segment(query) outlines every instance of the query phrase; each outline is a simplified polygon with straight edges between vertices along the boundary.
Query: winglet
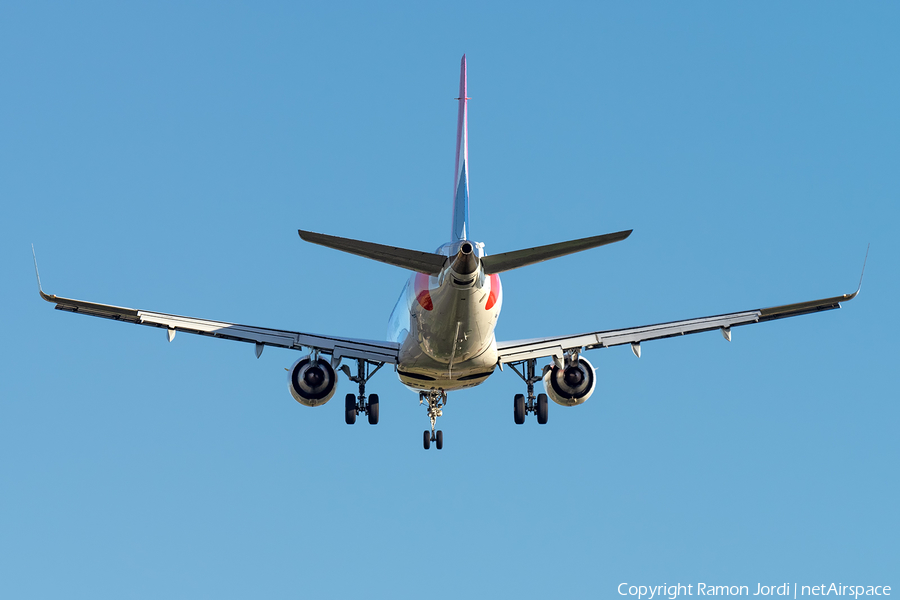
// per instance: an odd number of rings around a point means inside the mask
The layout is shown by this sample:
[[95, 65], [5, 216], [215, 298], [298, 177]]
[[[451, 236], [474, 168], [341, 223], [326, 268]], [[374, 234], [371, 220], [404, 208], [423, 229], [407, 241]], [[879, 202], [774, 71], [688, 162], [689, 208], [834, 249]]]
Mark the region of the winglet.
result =
[[860, 278], [857, 291], [850, 296], [850, 300], [851, 299], [857, 296], [861, 289], [863, 279], [869, 251], [870, 247], [870, 242], [867, 246], [867, 250], [865, 256]]
[[32, 245], [33, 257], [36, 276], [37, 281], [39, 289], [39, 293], [41, 297], [45, 300], [49, 302], [55, 301], [52, 297], [44, 293], [42, 289], [35, 252], [33, 244]]
[[845, 295], [842, 301], [847, 301], [851, 300], [857, 296], [860, 292], [865, 270], [870, 244], [868, 244], [863, 266], [857, 290], [851, 294]]

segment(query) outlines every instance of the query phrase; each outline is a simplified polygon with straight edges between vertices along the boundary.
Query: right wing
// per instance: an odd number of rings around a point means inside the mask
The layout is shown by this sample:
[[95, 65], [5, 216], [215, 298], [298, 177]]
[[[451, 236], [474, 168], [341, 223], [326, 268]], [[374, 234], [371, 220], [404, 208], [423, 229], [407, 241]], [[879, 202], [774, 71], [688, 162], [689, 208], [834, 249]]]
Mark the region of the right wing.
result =
[[567, 352], [631, 344], [635, 355], [640, 356], [640, 342], [720, 329], [727, 340], [731, 340], [731, 327], [756, 323], [840, 308], [840, 303], [851, 300], [860, 292], [858, 288], [854, 293], [823, 299], [773, 307], [651, 325], [573, 335], [504, 342], [497, 342], [499, 364], [514, 363], [535, 358], [552, 357], [561, 362]]
[[65, 298], [47, 294], [40, 290], [40, 294], [43, 299], [56, 305], [55, 309], [131, 323], [167, 329], [169, 342], [178, 331], [225, 339], [255, 343], [257, 358], [265, 345], [298, 350], [305, 348], [332, 355], [334, 365], [341, 357], [366, 360], [375, 363], [386, 363], [397, 364], [400, 345], [395, 343], [328, 336], [250, 326], [148, 311]]

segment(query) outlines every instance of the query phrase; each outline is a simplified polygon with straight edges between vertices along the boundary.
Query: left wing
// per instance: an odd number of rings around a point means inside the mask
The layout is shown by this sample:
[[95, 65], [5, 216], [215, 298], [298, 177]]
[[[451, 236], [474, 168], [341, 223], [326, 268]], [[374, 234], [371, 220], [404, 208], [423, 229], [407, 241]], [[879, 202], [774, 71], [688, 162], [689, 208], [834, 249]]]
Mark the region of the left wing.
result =
[[731, 327], [756, 323], [840, 308], [840, 303], [854, 299], [859, 292], [859, 287], [856, 292], [835, 297], [767, 308], [630, 328], [610, 330], [574, 335], [504, 342], [498, 342], [498, 364], [513, 363], [537, 358], [552, 357], [558, 362], [562, 361], [568, 352], [615, 346], [630, 343], [635, 354], [640, 357], [640, 342], [709, 331], [719, 329], [727, 340], [731, 341]]
[[398, 363], [399, 343], [362, 340], [257, 327], [134, 309], [65, 298], [47, 294], [39, 289], [42, 299], [56, 304], [55, 309], [166, 329], [170, 342], [178, 331], [225, 339], [255, 343], [257, 358], [266, 345], [299, 350], [306, 348], [332, 355], [333, 365], [342, 357], [365, 360], [377, 363]]

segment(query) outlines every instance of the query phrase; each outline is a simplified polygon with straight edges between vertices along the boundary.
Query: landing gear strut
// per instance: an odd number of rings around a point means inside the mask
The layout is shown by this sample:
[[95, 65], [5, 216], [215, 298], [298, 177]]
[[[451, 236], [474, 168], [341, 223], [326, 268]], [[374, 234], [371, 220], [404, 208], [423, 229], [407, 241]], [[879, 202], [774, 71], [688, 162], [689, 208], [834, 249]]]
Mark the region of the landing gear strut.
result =
[[348, 365], [341, 366], [341, 371], [353, 382], [358, 384], [359, 388], [358, 397], [348, 393], [345, 398], [345, 423], [354, 424], [359, 413], [365, 413], [370, 424], [374, 425], [378, 423], [379, 417], [379, 398], [377, 394], [370, 394], [367, 401], [365, 385], [385, 363], [378, 363], [373, 370], [369, 371], [370, 363], [362, 359], [357, 359], [357, 375], [353, 376]]
[[437, 449], [440, 450], [443, 446], [443, 436], [441, 430], [435, 431], [436, 419], [442, 415], [442, 409], [447, 403], [447, 394], [444, 390], [432, 388], [429, 392], [420, 392], [420, 405], [427, 404], [427, 410], [431, 425], [431, 431], [425, 430], [423, 436], [423, 446], [425, 450], [429, 449], [432, 441], [434, 441]]
[[527, 385], [527, 396], [517, 393], [514, 398], [514, 420], [516, 424], [524, 424], [527, 413], [535, 413], [539, 424], [546, 424], [548, 420], [548, 398], [546, 394], [542, 393], [535, 396], [534, 391], [534, 384], [542, 380], [542, 375], [536, 375], [536, 359], [528, 359], [519, 363], [523, 367], [521, 372], [513, 362], [508, 364], [514, 371]]

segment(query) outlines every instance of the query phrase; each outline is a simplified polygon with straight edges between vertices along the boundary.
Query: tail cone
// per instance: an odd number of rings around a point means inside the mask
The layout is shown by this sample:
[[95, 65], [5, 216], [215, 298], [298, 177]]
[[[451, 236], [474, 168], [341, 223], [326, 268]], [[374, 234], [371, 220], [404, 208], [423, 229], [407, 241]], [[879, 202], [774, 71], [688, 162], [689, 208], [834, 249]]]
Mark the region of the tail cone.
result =
[[474, 251], [474, 247], [472, 243], [466, 241], [462, 243], [451, 267], [456, 274], [463, 276], [472, 274], [477, 271], [479, 264], [479, 260]]

